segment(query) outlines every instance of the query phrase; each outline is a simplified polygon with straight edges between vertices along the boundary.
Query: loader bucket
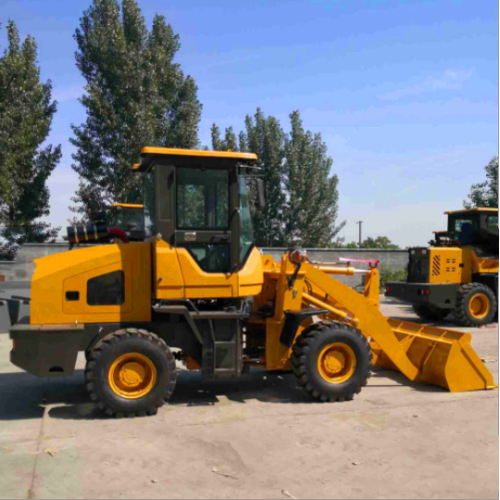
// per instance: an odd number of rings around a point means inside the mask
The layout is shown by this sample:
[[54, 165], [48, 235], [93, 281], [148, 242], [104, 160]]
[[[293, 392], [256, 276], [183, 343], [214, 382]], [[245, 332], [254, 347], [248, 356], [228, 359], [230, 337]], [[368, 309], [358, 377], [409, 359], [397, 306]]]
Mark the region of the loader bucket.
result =
[[[470, 391], [497, 388], [492, 375], [470, 345], [471, 339], [471, 334], [412, 323], [390, 318], [386, 319], [412, 364], [419, 370], [415, 381], [441, 386], [452, 392]], [[371, 346], [374, 357], [374, 365], [379, 367], [398, 371], [396, 366], [375, 342], [371, 342]]]

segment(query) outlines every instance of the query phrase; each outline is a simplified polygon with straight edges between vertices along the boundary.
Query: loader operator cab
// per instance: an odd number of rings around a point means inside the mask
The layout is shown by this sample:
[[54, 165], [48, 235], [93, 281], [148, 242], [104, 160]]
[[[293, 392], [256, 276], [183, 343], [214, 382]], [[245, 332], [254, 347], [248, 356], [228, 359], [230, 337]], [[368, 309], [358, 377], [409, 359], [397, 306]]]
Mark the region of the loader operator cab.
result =
[[249, 153], [202, 151], [147, 147], [141, 151], [141, 163], [133, 167], [144, 174], [144, 219], [145, 239], [163, 240], [173, 247], [186, 249], [204, 273], [235, 273], [243, 267], [254, 245], [249, 195], [249, 182], [255, 181], [260, 195], [257, 199], [262, 200], [263, 182], [256, 177], [256, 155]]
[[498, 208], [475, 208], [455, 211], [451, 212], [445, 212], [448, 216], [448, 229], [446, 235], [453, 241], [458, 241], [462, 246], [467, 245], [472, 245], [477, 252], [490, 255], [498, 254], [498, 238], [499, 234], [498, 227]]

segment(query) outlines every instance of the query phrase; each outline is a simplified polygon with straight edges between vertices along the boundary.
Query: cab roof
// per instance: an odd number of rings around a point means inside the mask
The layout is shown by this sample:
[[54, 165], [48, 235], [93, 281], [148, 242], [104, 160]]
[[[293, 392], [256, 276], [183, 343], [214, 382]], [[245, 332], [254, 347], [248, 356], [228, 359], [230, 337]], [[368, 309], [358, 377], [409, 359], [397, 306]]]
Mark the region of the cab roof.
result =
[[141, 151], [141, 162], [133, 166], [134, 171], [146, 172], [157, 158], [171, 159], [174, 165], [179, 164], [186, 166], [208, 166], [208, 163], [213, 164], [219, 160], [225, 164], [235, 163], [251, 164], [255, 163], [257, 159], [257, 155], [253, 153], [226, 151], [213, 151], [154, 147], [144, 147]]
[[462, 210], [450, 211], [444, 213], [448, 215], [462, 214], [466, 214], [482, 212], [498, 213], [498, 208], [488, 208], [483, 208], [463, 209]]

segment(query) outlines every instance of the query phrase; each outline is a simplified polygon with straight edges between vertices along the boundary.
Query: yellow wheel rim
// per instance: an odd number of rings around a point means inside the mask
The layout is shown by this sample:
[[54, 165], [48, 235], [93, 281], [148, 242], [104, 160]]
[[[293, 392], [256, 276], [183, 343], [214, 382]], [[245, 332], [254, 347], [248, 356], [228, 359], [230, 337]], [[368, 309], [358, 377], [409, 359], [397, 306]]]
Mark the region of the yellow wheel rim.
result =
[[356, 357], [354, 352], [350, 346], [340, 342], [336, 342], [330, 344], [323, 348], [318, 358], [317, 364], [319, 373], [324, 380], [330, 383], [337, 384], [345, 382], [354, 374], [356, 367]]
[[486, 317], [489, 312], [490, 308], [490, 302], [488, 298], [485, 294], [481, 293], [477, 293], [471, 297], [469, 304], [469, 312], [474, 318], [479, 319]]
[[143, 397], [151, 391], [155, 384], [157, 377], [157, 371], [155, 366], [149, 358], [139, 353], [128, 353], [121, 356], [114, 361], [109, 371], [109, 384], [113, 392], [120, 397], [127, 399], [137, 399]]

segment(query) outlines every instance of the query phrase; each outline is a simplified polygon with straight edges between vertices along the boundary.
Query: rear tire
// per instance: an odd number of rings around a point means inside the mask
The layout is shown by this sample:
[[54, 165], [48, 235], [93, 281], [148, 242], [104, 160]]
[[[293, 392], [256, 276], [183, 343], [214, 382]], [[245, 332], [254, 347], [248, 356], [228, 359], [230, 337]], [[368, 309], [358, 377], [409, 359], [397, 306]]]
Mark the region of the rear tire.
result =
[[447, 317], [451, 310], [446, 309], [442, 309], [435, 307], [423, 305], [412, 305], [413, 309], [416, 314], [422, 319], [432, 321], [439, 321], [443, 320]]
[[293, 347], [293, 353], [291, 357], [292, 369], [303, 392], [316, 401], [327, 402], [352, 400], [355, 394], [359, 393], [370, 377], [373, 364], [372, 355], [368, 341], [359, 331], [345, 324], [329, 322], [320, 322], [312, 325], [305, 329], [297, 339]]
[[456, 301], [455, 316], [460, 323], [466, 326], [478, 326], [490, 323], [496, 318], [497, 306], [497, 301], [494, 291], [487, 286], [481, 283], [468, 283], [461, 286], [457, 292]]
[[165, 342], [156, 335], [145, 330], [125, 329], [111, 333], [98, 342], [90, 353], [85, 372], [86, 386], [93, 402], [109, 416], [128, 417], [151, 415], [156, 414], [158, 408], [162, 406], [171, 395], [175, 387], [177, 375], [174, 357]]

